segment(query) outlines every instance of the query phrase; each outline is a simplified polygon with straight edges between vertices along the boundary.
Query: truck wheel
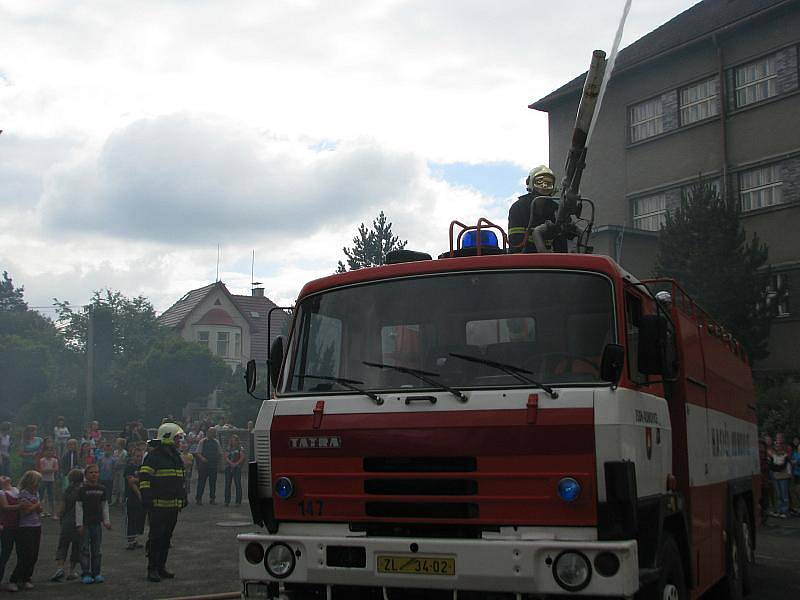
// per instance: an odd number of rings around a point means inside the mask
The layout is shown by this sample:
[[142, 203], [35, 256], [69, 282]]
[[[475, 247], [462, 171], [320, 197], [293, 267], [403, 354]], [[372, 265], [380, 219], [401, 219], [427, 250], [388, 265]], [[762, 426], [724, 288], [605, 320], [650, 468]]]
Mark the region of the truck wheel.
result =
[[661, 570], [660, 579], [636, 596], [642, 600], [689, 600], [680, 552], [674, 538], [666, 533], [659, 549], [657, 563]]
[[753, 524], [746, 506], [744, 500], [740, 499], [738, 503], [738, 512], [740, 519], [742, 532], [743, 550], [743, 590], [746, 596], [752, 591], [752, 573], [755, 562], [755, 548], [754, 539], [752, 535], [753, 529]]
[[750, 571], [746, 558], [747, 551], [744, 539], [743, 529], [747, 526], [747, 522], [742, 520], [737, 502], [734, 506], [731, 525], [728, 531], [726, 549], [726, 573], [728, 596], [729, 600], [742, 600], [745, 594], [744, 583], [745, 573]]

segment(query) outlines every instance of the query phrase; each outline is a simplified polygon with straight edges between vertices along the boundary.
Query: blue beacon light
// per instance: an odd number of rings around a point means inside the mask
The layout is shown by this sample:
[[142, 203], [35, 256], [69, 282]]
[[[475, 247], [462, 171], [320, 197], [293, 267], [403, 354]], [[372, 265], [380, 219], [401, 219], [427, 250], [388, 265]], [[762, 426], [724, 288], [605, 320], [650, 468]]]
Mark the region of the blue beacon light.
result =
[[572, 502], [578, 498], [581, 492], [581, 487], [579, 483], [576, 479], [569, 477], [560, 480], [557, 487], [558, 494], [561, 499], [567, 502]]
[[477, 230], [472, 230], [467, 232], [463, 235], [461, 247], [464, 248], [469, 248], [479, 246], [499, 247], [497, 236], [492, 230], [481, 230], [480, 234], [480, 244], [478, 244], [477, 234]]

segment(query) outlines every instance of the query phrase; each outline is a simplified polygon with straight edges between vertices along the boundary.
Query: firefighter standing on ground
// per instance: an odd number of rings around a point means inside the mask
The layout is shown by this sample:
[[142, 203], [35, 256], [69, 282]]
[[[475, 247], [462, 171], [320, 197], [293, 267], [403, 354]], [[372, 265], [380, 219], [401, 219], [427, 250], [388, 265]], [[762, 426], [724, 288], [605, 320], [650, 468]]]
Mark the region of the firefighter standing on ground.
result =
[[536, 252], [535, 247], [530, 236], [524, 248], [522, 244], [529, 222], [531, 210], [531, 204], [537, 196], [552, 196], [555, 191], [555, 175], [546, 165], [540, 165], [531, 170], [526, 180], [526, 186], [528, 193], [519, 197], [510, 208], [509, 213], [508, 239], [511, 252]]
[[165, 568], [172, 535], [177, 522], [178, 513], [187, 503], [184, 481], [184, 469], [178, 446], [184, 433], [180, 427], [173, 423], [163, 423], [158, 430], [157, 437], [140, 468], [140, 487], [143, 505], [149, 513], [148, 558], [148, 581], [158, 582], [165, 578], [173, 578], [174, 574]]

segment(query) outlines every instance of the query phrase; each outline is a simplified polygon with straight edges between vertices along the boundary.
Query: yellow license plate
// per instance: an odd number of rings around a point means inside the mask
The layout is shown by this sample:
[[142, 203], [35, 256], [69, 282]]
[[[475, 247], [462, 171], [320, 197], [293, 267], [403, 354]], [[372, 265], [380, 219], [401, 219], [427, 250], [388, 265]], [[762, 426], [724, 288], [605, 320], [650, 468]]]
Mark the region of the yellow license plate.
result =
[[377, 555], [377, 572], [384, 573], [417, 574], [453, 576], [456, 574], [455, 558], [428, 556], [392, 555]]

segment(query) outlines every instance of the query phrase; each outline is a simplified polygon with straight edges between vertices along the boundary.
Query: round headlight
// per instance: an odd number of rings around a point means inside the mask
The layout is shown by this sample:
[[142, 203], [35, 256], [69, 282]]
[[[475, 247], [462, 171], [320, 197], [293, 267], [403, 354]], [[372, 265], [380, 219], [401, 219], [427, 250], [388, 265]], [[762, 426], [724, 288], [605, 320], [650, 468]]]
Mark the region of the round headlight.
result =
[[581, 492], [581, 485], [576, 479], [569, 477], [560, 480], [557, 487], [557, 493], [561, 499], [567, 502], [571, 502], [577, 499]]
[[276, 480], [275, 485], [275, 491], [279, 498], [286, 499], [292, 496], [294, 492], [294, 487], [292, 481], [287, 477], [281, 477]]
[[553, 565], [553, 574], [556, 581], [563, 589], [572, 592], [578, 591], [583, 589], [589, 584], [591, 577], [591, 567], [589, 561], [584, 555], [577, 552], [569, 551], [563, 551], [556, 559]]
[[264, 556], [264, 550], [261, 544], [256, 542], [249, 542], [245, 548], [245, 557], [248, 562], [252, 564], [259, 564], [263, 560]]
[[265, 567], [269, 574], [278, 579], [288, 577], [293, 571], [295, 567], [295, 557], [294, 553], [290, 547], [283, 543], [274, 543], [267, 549], [265, 560]]

